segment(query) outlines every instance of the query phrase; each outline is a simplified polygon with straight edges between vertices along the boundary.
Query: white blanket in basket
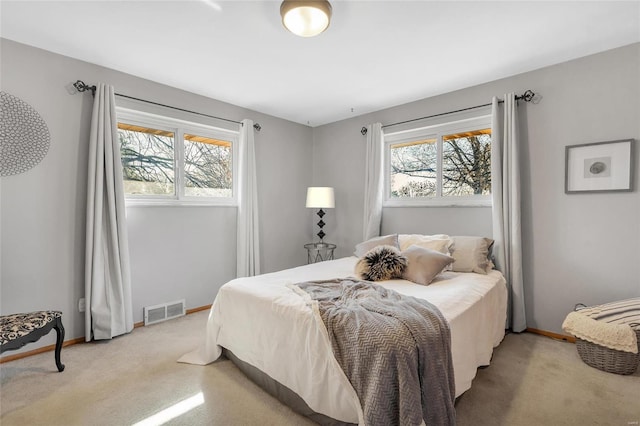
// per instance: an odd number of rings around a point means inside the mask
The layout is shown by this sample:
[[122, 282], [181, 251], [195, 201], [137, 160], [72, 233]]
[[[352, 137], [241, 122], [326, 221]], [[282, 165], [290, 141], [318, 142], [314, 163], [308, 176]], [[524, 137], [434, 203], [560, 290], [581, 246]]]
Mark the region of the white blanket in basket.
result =
[[640, 297], [584, 308], [570, 313], [566, 318], [562, 326], [564, 331], [584, 340], [612, 349], [632, 353], [638, 353], [638, 346], [636, 330], [640, 330]]

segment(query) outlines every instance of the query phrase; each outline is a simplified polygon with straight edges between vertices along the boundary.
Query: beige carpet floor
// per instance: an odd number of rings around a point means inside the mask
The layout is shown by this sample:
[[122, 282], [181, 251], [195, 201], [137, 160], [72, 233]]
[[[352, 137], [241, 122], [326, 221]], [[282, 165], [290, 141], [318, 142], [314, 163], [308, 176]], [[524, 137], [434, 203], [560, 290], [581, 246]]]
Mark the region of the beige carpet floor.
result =
[[[288, 409], [251, 382], [229, 361], [223, 360], [204, 367], [177, 363], [176, 359], [196, 346], [203, 336], [207, 312], [201, 312], [160, 324], [136, 329], [130, 334], [105, 343], [78, 344], [62, 349], [62, 360], [66, 365], [65, 372], [57, 373], [51, 351], [0, 365], [0, 422], [2, 426], [19, 425], [129, 425], [146, 420], [156, 420], [156, 413], [165, 413], [169, 407], [180, 407], [182, 401], [196, 401], [196, 406], [166, 422], [170, 425], [301, 425], [313, 423]], [[471, 389], [460, 398], [456, 405], [459, 425], [637, 425], [640, 420], [640, 371], [631, 376], [621, 376], [602, 372], [587, 366], [579, 359], [574, 345], [532, 334], [509, 334], [495, 351], [492, 366], [479, 370]]]

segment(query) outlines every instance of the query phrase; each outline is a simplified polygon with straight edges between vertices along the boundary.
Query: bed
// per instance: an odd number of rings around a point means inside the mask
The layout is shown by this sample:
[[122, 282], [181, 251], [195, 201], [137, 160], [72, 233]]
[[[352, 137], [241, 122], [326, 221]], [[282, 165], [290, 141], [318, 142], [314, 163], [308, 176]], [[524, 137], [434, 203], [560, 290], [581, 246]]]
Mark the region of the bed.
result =
[[[225, 352], [246, 373], [271, 393], [296, 410], [322, 423], [340, 422], [362, 424], [362, 412], [357, 395], [333, 355], [327, 332], [318, 321], [307, 301], [292, 289], [292, 284], [343, 277], [354, 277], [354, 268], [359, 259], [354, 256], [299, 267], [253, 277], [235, 279], [222, 286], [211, 308], [204, 340], [199, 348], [183, 356], [179, 361], [203, 365], [213, 362]], [[402, 294], [428, 300], [437, 307], [448, 322], [451, 333], [451, 346], [456, 398], [470, 388], [478, 367], [489, 365], [494, 348], [502, 341], [505, 331], [507, 292], [505, 280], [500, 271], [490, 270], [485, 273], [443, 271], [427, 286], [400, 279], [377, 282], [382, 286]], [[291, 396], [299, 402], [293, 404]], [[305, 409], [300, 408], [300, 400]]]

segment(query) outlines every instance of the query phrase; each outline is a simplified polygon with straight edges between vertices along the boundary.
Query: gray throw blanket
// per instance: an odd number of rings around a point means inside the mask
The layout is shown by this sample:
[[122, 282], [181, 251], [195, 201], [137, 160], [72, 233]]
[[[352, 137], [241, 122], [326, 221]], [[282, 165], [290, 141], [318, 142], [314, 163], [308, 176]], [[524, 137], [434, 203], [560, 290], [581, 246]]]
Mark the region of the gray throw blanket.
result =
[[450, 345], [450, 330], [447, 322], [435, 306], [424, 300], [402, 295], [371, 282], [342, 279], [301, 283], [295, 285], [318, 302], [319, 312], [327, 329], [335, 357], [358, 395], [363, 410], [365, 425], [419, 425], [424, 421], [428, 425], [455, 425], [455, 387]]

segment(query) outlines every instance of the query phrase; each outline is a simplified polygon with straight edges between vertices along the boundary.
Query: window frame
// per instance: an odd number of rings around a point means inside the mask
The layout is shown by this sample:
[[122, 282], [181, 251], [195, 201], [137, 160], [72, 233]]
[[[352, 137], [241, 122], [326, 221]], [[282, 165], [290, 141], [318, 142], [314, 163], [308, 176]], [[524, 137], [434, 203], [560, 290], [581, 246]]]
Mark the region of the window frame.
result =
[[[140, 111], [122, 107], [116, 107], [117, 122], [153, 128], [160, 130], [174, 132], [174, 179], [175, 195], [155, 195], [125, 194], [125, 205], [156, 206], [238, 206], [239, 178], [240, 174], [238, 157], [239, 153], [239, 132], [203, 124]], [[219, 197], [185, 196], [185, 164], [184, 160], [185, 152], [184, 134], [191, 134], [231, 142], [232, 168], [232, 197]]]
[[[417, 128], [383, 134], [383, 183], [384, 187], [383, 194], [383, 207], [483, 207], [492, 206], [492, 195], [448, 196], [442, 196], [443, 136], [465, 132], [470, 132], [489, 128], [493, 131], [491, 123], [491, 114]], [[436, 183], [436, 195], [432, 197], [421, 197], [411, 198], [405, 197], [391, 198], [391, 147], [398, 144], [427, 139], [436, 139], [437, 160]]]

